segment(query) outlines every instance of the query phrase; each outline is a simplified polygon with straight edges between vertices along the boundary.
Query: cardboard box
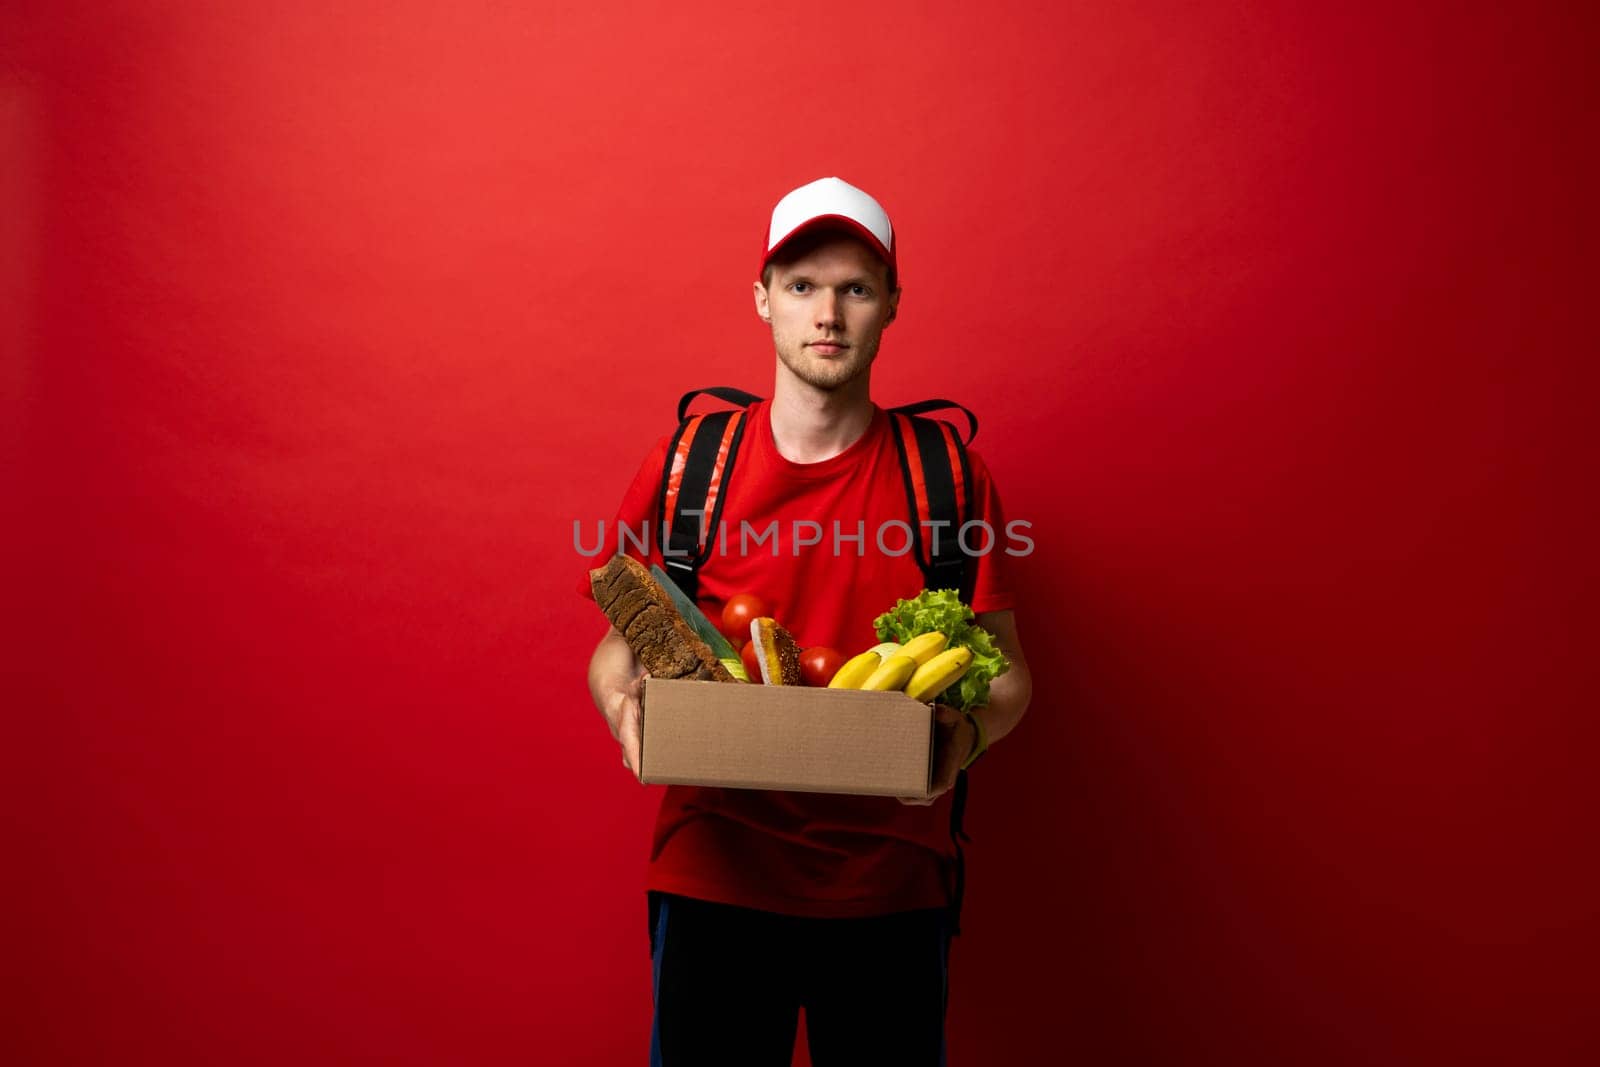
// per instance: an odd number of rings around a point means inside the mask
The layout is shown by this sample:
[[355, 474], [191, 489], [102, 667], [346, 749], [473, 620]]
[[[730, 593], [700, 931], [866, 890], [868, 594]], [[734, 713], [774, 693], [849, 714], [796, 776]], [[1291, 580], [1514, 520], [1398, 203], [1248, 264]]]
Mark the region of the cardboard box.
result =
[[646, 679], [642, 704], [643, 721], [641, 781], [647, 784], [675, 784], [924, 798], [930, 793], [934, 721], [932, 708], [900, 693], [657, 679]]

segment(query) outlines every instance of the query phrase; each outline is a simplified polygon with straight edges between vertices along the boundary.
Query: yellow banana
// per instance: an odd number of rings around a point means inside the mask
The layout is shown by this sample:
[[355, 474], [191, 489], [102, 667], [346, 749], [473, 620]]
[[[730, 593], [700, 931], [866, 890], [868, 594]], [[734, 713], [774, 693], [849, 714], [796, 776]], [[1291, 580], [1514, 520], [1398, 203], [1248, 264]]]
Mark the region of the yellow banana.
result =
[[919, 702], [929, 702], [961, 679], [972, 665], [973, 654], [969, 648], [957, 647], [939, 653], [917, 668], [905, 686], [906, 695]]
[[917, 669], [916, 661], [907, 656], [898, 653], [888, 657], [860, 687], [865, 690], [890, 691], [900, 690], [912, 676]]
[[880, 667], [881, 657], [877, 651], [869, 650], [858, 655], [845, 663], [835, 674], [828, 684], [828, 688], [858, 689]]
[[920, 666], [926, 663], [945, 649], [947, 638], [942, 632], [935, 631], [919, 635], [904, 644], [899, 653], [911, 658]]

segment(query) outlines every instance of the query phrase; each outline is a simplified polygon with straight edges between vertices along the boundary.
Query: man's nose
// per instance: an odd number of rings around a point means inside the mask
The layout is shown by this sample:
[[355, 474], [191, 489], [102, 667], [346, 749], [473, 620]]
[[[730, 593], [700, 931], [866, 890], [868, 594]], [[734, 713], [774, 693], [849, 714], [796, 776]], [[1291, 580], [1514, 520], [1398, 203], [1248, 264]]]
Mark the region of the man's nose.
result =
[[817, 319], [816, 324], [819, 329], [832, 330], [842, 325], [839, 315], [839, 299], [836, 293], [831, 290], [823, 290], [818, 295], [818, 302], [816, 306]]

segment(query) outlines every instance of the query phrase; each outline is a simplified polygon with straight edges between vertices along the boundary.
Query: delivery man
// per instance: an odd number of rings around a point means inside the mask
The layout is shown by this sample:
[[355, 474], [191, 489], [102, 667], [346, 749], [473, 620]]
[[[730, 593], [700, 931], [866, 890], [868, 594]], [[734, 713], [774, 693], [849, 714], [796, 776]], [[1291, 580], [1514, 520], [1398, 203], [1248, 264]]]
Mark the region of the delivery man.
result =
[[[951, 913], [949, 792], [959, 769], [1016, 727], [1030, 700], [1031, 684], [1016, 626], [1004, 552], [973, 555], [968, 604], [1012, 666], [992, 683], [988, 702], [969, 717], [940, 706], [934, 753], [934, 798], [914, 800], [679, 786], [667, 787], [657, 820], [647, 882], [654, 978], [653, 1065], [789, 1065], [802, 1006], [814, 1064], [935, 1065], [942, 1063]], [[885, 328], [897, 317], [901, 296], [895, 236], [884, 209], [870, 195], [836, 178], [823, 178], [786, 195], [773, 210], [753, 306], [770, 331], [776, 358], [773, 398], [749, 406], [736, 471], [723, 486], [726, 544], [699, 572], [697, 601], [712, 620], [735, 594], [755, 593], [803, 648], [824, 645], [852, 655], [876, 642], [872, 619], [923, 590], [923, 573], [888, 530], [906, 522], [907, 486], [886, 413], [871, 398], [871, 374]], [[633, 774], [640, 768], [642, 667], [614, 628], [599, 641], [588, 670], [591, 693]], [[639, 531], [656, 522], [670, 433], [647, 454], [611, 526], [612, 551], [622, 528]], [[970, 513], [997, 531], [1005, 527], [998, 494], [979, 455], [968, 451]], [[663, 563], [659, 539], [652, 539], [643, 563]], [[956, 319], [948, 324], [968, 344], [967, 325]], [[772, 535], [751, 543], [747, 531]]]

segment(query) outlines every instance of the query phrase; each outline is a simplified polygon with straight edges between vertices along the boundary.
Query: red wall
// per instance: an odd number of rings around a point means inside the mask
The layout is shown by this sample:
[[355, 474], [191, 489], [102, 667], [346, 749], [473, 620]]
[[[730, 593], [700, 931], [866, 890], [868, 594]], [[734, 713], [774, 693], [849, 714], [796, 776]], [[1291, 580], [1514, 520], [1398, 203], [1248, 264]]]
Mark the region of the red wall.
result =
[[982, 446], [1013, 516], [1035, 524], [1018, 613], [1037, 684], [1030, 717], [981, 767], [973, 793], [969, 931], [956, 946], [951, 1048], [957, 1064], [1429, 1064], [1594, 1062], [1596, 508], [1585, 418], [1595, 409], [1594, 321], [1577, 310], [1594, 276], [1593, 20], [1576, 5], [1122, 4], [670, 5], [8, 3], [0, 20], [0, 366], [12, 639], [6, 642], [6, 1062], [37, 1064], [641, 1063], [650, 1011], [641, 879], [655, 793], [629, 783], [582, 681], [601, 616], [573, 595], [572, 521], [605, 517], [683, 388], [717, 382], [770, 390], [773, 360], [747, 293], [767, 208], [792, 185], [835, 172], [881, 195], [902, 232], [906, 296], [874, 381], [880, 401], [954, 395], [983, 414]]

